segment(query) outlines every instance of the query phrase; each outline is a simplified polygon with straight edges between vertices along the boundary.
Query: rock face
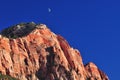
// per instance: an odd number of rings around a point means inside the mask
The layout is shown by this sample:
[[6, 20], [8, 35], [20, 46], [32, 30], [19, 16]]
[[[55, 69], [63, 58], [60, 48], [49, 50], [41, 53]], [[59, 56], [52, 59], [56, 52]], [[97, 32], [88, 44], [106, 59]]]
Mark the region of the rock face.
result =
[[0, 37], [0, 73], [4, 74], [5, 75], [9, 75], [16, 78], [20, 80], [109, 80], [107, 76], [100, 70], [99, 70], [95, 64], [91, 62], [86, 65], [83, 64], [82, 59], [82, 58], [79, 51], [77, 49], [73, 49], [63, 37], [59, 35], [57, 35], [50, 31], [51, 30], [47, 28], [46, 25], [41, 24], [39, 25], [33, 25], [31, 28], [31, 25], [27, 25], [30, 23], [22, 25], [19, 25], [15, 26], [10, 29], [10, 28], [7, 29], [2, 31]]

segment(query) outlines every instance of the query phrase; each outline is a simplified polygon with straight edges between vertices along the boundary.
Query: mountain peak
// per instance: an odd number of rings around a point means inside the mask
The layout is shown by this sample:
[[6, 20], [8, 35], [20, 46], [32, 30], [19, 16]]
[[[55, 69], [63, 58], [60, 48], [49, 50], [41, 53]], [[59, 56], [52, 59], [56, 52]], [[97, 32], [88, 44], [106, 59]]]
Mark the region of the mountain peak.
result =
[[97, 67], [94, 63], [90, 62], [88, 65], [84, 66], [82, 59], [82, 57], [77, 49], [72, 48], [69, 44], [62, 36], [54, 34], [51, 30], [46, 27], [46, 25], [42, 24], [36, 24], [32, 22], [33, 23], [28, 23], [18, 24], [14, 26], [8, 28], [2, 31], [1, 33], [3, 37], [0, 37], [0, 73], [4, 75], [8, 75], [12, 77], [16, 78], [20, 80], [109, 80], [106, 75], [105, 73], [104, 73], [99, 69]]

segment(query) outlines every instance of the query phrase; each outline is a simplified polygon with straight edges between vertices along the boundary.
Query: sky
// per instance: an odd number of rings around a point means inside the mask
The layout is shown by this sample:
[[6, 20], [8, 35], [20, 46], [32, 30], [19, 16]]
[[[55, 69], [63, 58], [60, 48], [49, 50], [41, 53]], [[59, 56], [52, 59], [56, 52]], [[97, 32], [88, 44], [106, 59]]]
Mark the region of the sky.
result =
[[45, 24], [54, 32], [63, 36], [69, 43], [72, 47], [78, 49], [81, 53], [83, 60], [84, 64], [88, 63], [89, 62], [93, 62], [103, 71], [107, 74], [110, 80], [119, 80], [120, 66], [120, 15], [120, 1], [118, 0], [1, 0], [0, 3], [0, 30], [4, 30], [3, 29], [12, 25], [17, 24], [23, 22], [30, 22], [41, 23]]

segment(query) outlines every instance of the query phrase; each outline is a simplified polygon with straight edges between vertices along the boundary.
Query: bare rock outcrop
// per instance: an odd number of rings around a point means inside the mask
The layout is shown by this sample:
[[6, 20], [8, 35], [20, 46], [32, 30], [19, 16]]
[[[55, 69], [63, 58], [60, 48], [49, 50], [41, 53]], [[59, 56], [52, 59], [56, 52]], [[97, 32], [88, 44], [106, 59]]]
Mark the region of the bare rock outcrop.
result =
[[[73, 49], [63, 37], [59, 35], [54, 34], [51, 30], [46, 27], [46, 25], [41, 24], [37, 25], [33, 23], [31, 24], [27, 23], [29, 24], [24, 24], [15, 26], [10, 29], [10, 28], [7, 29], [2, 31], [0, 37], [0, 73], [5, 75], [9, 75], [16, 78], [20, 80], [109, 80], [107, 76], [102, 71], [98, 69], [96, 65], [92, 63], [90, 63], [84, 66], [83, 61], [82, 63], [82, 58], [79, 51], [77, 49]], [[32, 28], [31, 26], [32, 24]]]

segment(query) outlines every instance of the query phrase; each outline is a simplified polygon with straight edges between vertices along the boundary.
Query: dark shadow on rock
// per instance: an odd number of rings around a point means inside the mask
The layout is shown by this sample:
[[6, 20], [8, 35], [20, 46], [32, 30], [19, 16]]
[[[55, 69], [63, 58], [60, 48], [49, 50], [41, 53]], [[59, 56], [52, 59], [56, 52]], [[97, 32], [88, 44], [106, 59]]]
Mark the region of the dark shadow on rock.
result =
[[[49, 53], [46, 57], [47, 62], [46, 63], [41, 63], [40, 69], [36, 72], [36, 77], [37, 75], [38, 79], [43, 80], [48, 80], [50, 79], [47, 79], [51, 77], [49, 76], [52, 72], [52, 70], [51, 70], [53, 66], [55, 54], [54, 55], [53, 47], [49, 47], [45, 49], [47, 53], [48, 52]], [[42, 61], [44, 62], [44, 60]]]
[[71, 77], [71, 73], [70, 72], [66, 70], [64, 66], [60, 64], [60, 59], [59, 55], [57, 55], [54, 51], [52, 46], [50, 47], [48, 47], [44, 50], [47, 50], [45, 51], [49, 53], [46, 57], [47, 62], [42, 64], [41, 65], [40, 69], [36, 72], [36, 77], [37, 75], [38, 79], [43, 80], [60, 80], [59, 76], [57, 75], [60, 75], [64, 80], [69, 79], [67, 80], [72, 80]]

